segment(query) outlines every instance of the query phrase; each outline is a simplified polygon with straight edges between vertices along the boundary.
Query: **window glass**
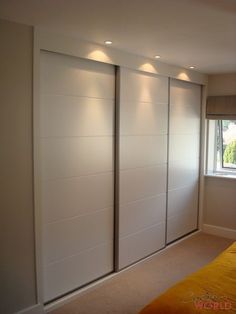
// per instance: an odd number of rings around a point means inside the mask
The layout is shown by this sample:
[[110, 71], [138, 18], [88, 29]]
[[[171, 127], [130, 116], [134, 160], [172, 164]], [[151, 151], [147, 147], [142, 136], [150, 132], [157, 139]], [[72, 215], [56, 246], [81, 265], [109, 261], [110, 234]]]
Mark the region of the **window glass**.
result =
[[219, 120], [217, 124], [216, 133], [216, 170], [220, 170], [229, 169], [236, 170], [236, 120]]

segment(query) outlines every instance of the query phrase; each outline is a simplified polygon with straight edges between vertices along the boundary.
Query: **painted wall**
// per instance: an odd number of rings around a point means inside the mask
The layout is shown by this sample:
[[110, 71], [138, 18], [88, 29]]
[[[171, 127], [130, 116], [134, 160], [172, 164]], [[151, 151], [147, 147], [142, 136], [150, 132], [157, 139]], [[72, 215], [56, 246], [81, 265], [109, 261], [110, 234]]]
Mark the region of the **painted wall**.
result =
[[205, 191], [204, 214], [204, 223], [207, 224], [236, 230], [236, 180], [234, 179], [207, 177], [205, 181]]
[[209, 96], [228, 95], [235, 95], [236, 93], [236, 73], [231, 73], [229, 74], [209, 75], [208, 78], [208, 94]]
[[[227, 179], [222, 178], [206, 177], [205, 180], [205, 189], [203, 217], [204, 223], [207, 224], [236, 230], [236, 179]], [[208, 95], [214, 96], [217, 95], [231, 95], [236, 94], [236, 73], [232, 74], [209, 75]]]
[[35, 284], [34, 236], [33, 209], [32, 161], [32, 61], [33, 31], [32, 27], [0, 20], [0, 36], [1, 40], [0, 59], [0, 78], [1, 82], [0, 105], [0, 144], [1, 148], [0, 153], [0, 206], [1, 210], [0, 227], [0, 248], [1, 252], [0, 265], [0, 293], [1, 297], [0, 308], [0, 313], [6, 314], [15, 312], [32, 305], [36, 303]]

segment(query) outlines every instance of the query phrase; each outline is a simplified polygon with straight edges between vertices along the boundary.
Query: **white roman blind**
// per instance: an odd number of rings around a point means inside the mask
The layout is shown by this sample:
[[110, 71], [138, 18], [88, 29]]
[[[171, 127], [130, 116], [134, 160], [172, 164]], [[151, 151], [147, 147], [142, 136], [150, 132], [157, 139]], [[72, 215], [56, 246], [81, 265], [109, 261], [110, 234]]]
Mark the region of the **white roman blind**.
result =
[[206, 109], [206, 118], [215, 120], [224, 119], [235, 120], [236, 118], [236, 95], [229, 95], [225, 96], [208, 96], [207, 100]]

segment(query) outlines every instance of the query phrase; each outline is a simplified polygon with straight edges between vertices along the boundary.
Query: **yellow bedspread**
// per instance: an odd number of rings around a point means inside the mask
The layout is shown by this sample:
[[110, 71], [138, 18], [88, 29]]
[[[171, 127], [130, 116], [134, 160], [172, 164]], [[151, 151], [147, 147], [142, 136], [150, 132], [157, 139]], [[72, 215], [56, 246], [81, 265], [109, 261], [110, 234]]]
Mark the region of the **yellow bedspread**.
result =
[[163, 294], [157, 298], [143, 309], [139, 314], [180, 314], [199, 313], [203, 314], [208, 313], [227, 314], [236, 313], [236, 241], [230, 247], [221, 254], [212, 262], [195, 273], [189, 276], [185, 279], [169, 289]]

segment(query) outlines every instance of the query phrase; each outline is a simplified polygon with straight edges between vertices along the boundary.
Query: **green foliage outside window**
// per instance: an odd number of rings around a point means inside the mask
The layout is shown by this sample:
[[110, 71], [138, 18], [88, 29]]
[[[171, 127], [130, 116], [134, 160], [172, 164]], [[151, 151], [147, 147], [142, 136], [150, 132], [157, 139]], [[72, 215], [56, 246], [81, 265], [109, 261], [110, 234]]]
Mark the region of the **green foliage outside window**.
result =
[[225, 163], [236, 164], [236, 140], [233, 141], [227, 145], [225, 149], [223, 158]]

